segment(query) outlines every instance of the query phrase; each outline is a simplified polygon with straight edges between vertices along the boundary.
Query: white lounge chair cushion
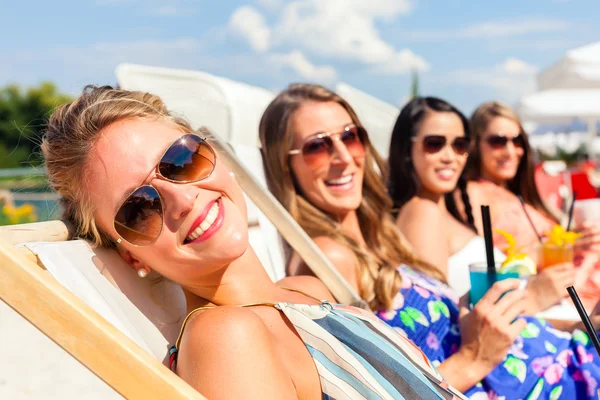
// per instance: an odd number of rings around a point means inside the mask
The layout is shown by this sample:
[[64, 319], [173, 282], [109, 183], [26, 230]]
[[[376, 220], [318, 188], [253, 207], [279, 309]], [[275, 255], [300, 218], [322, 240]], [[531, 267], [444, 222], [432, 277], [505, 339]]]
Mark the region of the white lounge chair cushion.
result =
[[174, 343], [185, 314], [185, 301], [181, 287], [168, 281], [153, 282], [152, 275], [145, 279], [140, 279], [132, 268], [126, 264], [114, 250], [102, 249], [93, 249], [83, 240], [74, 240], [62, 242], [34, 242], [22, 244], [37, 255], [50, 274], [60, 283], [130, 338], [160, 361], [165, 362], [169, 346]]

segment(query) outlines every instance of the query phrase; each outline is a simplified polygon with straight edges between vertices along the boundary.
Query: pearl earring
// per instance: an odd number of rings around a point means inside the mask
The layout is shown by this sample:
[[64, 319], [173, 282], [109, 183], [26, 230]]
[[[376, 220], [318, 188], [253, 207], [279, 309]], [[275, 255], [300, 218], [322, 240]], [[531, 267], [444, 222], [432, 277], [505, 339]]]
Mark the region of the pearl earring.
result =
[[144, 278], [148, 275], [148, 270], [146, 268], [142, 268], [137, 271], [138, 276], [143, 279]]

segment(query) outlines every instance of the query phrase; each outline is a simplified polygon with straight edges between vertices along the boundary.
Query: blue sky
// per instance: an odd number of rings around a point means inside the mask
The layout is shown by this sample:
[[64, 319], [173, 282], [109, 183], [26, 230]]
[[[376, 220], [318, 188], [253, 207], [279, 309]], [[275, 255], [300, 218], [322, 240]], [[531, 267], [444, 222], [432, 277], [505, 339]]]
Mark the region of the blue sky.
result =
[[0, 85], [11, 83], [34, 85], [43, 80], [53, 80], [61, 90], [75, 94], [86, 84], [115, 84], [114, 68], [122, 62], [200, 70], [274, 90], [281, 89], [291, 82], [314, 81], [333, 87], [340, 80], [395, 105], [401, 105], [410, 90], [410, 70], [420, 70], [421, 93], [442, 97], [469, 113], [481, 102], [497, 98], [514, 104], [521, 95], [535, 89], [535, 73], [557, 61], [566, 50], [600, 40], [600, 3], [596, 0], [505, 0], [500, 2], [455, 0], [256, 0], [252, 2], [192, 0], [116, 0], [3, 2], [0, 7]]

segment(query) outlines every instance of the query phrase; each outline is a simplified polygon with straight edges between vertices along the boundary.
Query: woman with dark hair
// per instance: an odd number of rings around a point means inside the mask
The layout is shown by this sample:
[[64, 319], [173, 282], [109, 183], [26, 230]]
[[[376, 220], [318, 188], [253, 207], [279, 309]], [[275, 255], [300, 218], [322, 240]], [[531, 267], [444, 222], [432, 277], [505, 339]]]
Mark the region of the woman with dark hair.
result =
[[[275, 98], [262, 117], [259, 130], [268, 184], [275, 196], [307, 232], [340, 272], [371, 306], [380, 318], [396, 330], [403, 332], [437, 364], [440, 372], [450, 384], [475, 399], [489, 396], [506, 396], [510, 398], [524, 398], [545, 390], [562, 391], [568, 398], [588, 398], [584, 391], [589, 386], [560, 371], [548, 384], [539, 378], [548, 368], [547, 364], [531, 367], [531, 362], [539, 358], [552, 364], [559, 359], [545, 347], [545, 342], [561, 350], [560, 361], [566, 357], [572, 371], [583, 368], [582, 375], [595, 376], [600, 361], [587, 353], [593, 363], [584, 365], [571, 355], [575, 344], [568, 333], [555, 331], [549, 324], [536, 319], [519, 317], [525, 310], [527, 293], [519, 288], [519, 280], [506, 280], [496, 283], [472, 310], [459, 306], [457, 295], [443, 282], [443, 275], [434, 266], [418, 258], [401, 242], [402, 238], [390, 214], [391, 202], [385, 195], [385, 187], [375, 167], [385, 172], [381, 159], [369, 141], [367, 133], [349, 104], [330, 90], [317, 85], [299, 84], [290, 86]], [[309, 273], [302, 260], [293, 254], [288, 268], [292, 274]], [[564, 337], [555, 336], [551, 330]]]
[[[420, 257], [438, 268], [445, 276], [449, 285], [460, 295], [467, 293], [470, 287], [468, 265], [486, 260], [484, 239], [477, 235], [472, 211], [463, 173], [470, 146], [470, 135], [468, 121], [460, 111], [442, 99], [432, 97], [414, 98], [403, 108], [393, 129], [389, 154], [389, 191], [395, 205], [399, 209], [397, 223]], [[545, 309], [560, 301], [571, 281], [571, 264], [548, 270], [531, 278], [527, 289], [530, 293], [527, 313], [534, 314]], [[463, 213], [459, 212], [455, 196], [457, 187], [463, 206]], [[496, 249], [496, 260], [503, 261], [506, 256]]]
[[[477, 108], [471, 118], [470, 127], [474, 140], [465, 171], [469, 181], [468, 190], [472, 205], [489, 204], [494, 227], [511, 233], [519, 245], [524, 247], [532, 258], [537, 259], [538, 233], [544, 235], [560, 222], [556, 212], [549, 209], [542, 200], [537, 189], [534, 178], [533, 153], [526, 133], [519, 118], [511, 108], [499, 102], [488, 102]], [[596, 284], [596, 280], [589, 277], [599, 260], [598, 253], [600, 246], [600, 230], [593, 225], [584, 223], [581, 227], [574, 227], [584, 235], [575, 243], [576, 265], [575, 284], [579, 287], [588, 307], [594, 304], [600, 293], [600, 285]], [[494, 234], [494, 242], [498, 244], [506, 243], [500, 234]], [[481, 232], [482, 226], [480, 216], [475, 215], [475, 225]], [[519, 195], [525, 203], [526, 213], [518, 197]], [[528, 216], [536, 227], [536, 231], [531, 228]]]

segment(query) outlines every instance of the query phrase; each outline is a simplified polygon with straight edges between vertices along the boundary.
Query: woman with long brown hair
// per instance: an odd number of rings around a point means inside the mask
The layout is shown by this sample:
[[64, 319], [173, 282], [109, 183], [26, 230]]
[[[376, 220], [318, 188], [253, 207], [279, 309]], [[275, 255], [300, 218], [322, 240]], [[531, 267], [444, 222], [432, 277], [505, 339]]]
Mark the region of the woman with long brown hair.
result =
[[[525, 370], [518, 373], [513, 369], [507, 373], [500, 365], [514, 364], [512, 353], [525, 357], [548, 356], [543, 340], [569, 347], [570, 339], [550, 338], [544, 334], [540, 339], [523, 342], [519, 335], [525, 326], [540, 331], [551, 326], [537, 320], [518, 317], [526, 307], [526, 291], [518, 290], [519, 280], [507, 280], [496, 283], [472, 310], [460, 306], [457, 296], [444, 282], [439, 270], [417, 258], [405, 244], [391, 216], [391, 202], [387, 197], [381, 174], [385, 174], [385, 166], [369, 141], [367, 133], [349, 104], [336, 94], [321, 86], [296, 83], [280, 93], [267, 108], [260, 123], [260, 136], [268, 184], [274, 194], [307, 232], [335, 266], [369, 303], [378, 316], [395, 329], [401, 330], [435, 362], [439, 363], [439, 370], [450, 384], [469, 395], [493, 393], [521, 399], [532, 393], [538, 376]], [[293, 274], [310, 272], [296, 255], [292, 255], [288, 271]], [[560, 376], [566, 392], [575, 397], [577, 383], [568, 376]]]
[[[468, 191], [472, 207], [478, 207], [482, 204], [489, 204], [494, 228], [506, 231], [513, 235], [518, 245], [523, 246], [531, 257], [537, 260], [537, 247], [539, 240], [536, 232], [542, 235], [548, 234], [559, 221], [558, 210], [550, 210], [539, 194], [534, 178], [534, 155], [521, 121], [514, 111], [505, 104], [496, 101], [482, 104], [474, 112], [470, 121], [470, 128], [474, 140], [465, 171], [469, 180]], [[588, 301], [589, 306], [594, 304], [600, 293], [600, 287], [589, 281], [590, 274], [599, 260], [600, 231], [593, 225], [585, 224], [574, 228], [584, 235], [575, 243], [577, 272], [575, 284], [581, 288], [581, 293]], [[494, 243], [502, 249], [505, 240], [503, 236], [497, 233], [494, 236]], [[481, 217], [475, 213], [475, 225], [478, 231], [482, 232]], [[525, 203], [525, 208], [520, 202], [519, 195]], [[531, 228], [530, 218], [536, 229]]]

